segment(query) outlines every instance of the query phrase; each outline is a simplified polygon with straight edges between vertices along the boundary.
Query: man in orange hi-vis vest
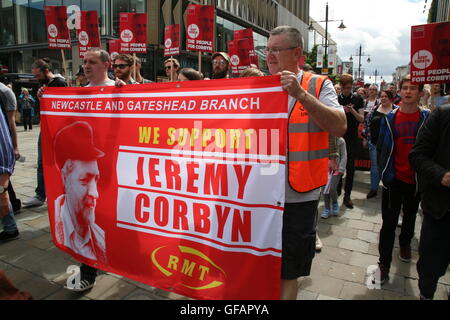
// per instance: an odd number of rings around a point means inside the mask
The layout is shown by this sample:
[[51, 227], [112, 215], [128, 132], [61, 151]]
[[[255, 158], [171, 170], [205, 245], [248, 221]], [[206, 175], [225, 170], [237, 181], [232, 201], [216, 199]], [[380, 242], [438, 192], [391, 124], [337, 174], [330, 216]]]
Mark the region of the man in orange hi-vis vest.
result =
[[285, 26], [280, 26], [271, 31], [267, 46], [265, 50], [267, 63], [269, 70], [272, 75], [280, 74], [282, 87], [289, 93], [289, 126], [288, 163], [286, 171], [286, 186], [285, 207], [283, 219], [282, 248], [281, 299], [296, 300], [298, 290], [297, 278], [309, 275], [315, 252], [316, 229], [318, 200], [320, 195], [320, 188], [327, 184], [328, 166], [328, 134], [335, 136], [343, 136], [346, 130], [346, 116], [337, 99], [337, 95], [332, 83], [328, 78], [315, 75], [301, 70], [298, 65], [303, 56], [303, 38], [297, 29]]

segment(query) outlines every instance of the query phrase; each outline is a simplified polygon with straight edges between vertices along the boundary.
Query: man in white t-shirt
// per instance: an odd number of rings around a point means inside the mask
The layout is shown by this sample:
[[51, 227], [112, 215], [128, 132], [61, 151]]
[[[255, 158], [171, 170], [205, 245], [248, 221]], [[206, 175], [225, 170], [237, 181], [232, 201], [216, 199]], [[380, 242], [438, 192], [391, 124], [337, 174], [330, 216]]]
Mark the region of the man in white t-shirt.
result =
[[[110, 63], [110, 57], [108, 52], [99, 48], [91, 48], [86, 53], [83, 60], [83, 69], [87, 79], [89, 82], [86, 87], [104, 86], [115, 86], [115, 81], [108, 78], [108, 71]], [[80, 282], [70, 286], [66, 286], [67, 289], [79, 292], [87, 290], [91, 288], [95, 285], [95, 281], [97, 274], [97, 269], [83, 263], [80, 268], [81, 272]]]
[[[290, 120], [289, 131], [289, 139], [299, 133], [303, 134], [306, 139], [315, 134], [320, 135], [320, 140], [327, 139], [323, 145], [322, 150], [308, 150], [304, 153], [297, 150], [288, 150], [288, 157], [289, 165], [286, 170], [286, 183], [285, 208], [283, 216], [283, 228], [282, 235], [283, 239], [282, 258], [281, 291], [281, 299], [295, 300], [298, 292], [297, 279], [302, 276], [309, 276], [312, 262], [315, 252], [315, 247], [318, 201], [320, 194], [320, 186], [316, 187], [308, 192], [301, 192], [295, 191], [303, 188], [307, 182], [302, 174], [292, 177], [292, 173], [303, 172], [309, 173], [314, 178], [316, 172], [305, 172], [314, 167], [314, 155], [320, 155], [319, 161], [325, 160], [326, 167], [321, 169], [320, 175], [328, 173], [328, 134], [335, 136], [343, 136], [346, 130], [346, 118], [343, 108], [339, 105], [336, 92], [331, 81], [302, 71], [298, 66], [300, 60], [303, 56], [303, 38], [297, 29], [286, 26], [280, 26], [271, 31], [267, 46], [265, 50], [268, 68], [272, 75], [280, 74], [282, 87], [289, 93], [289, 115], [297, 112], [300, 117], [306, 117], [308, 121], [306, 126], [301, 123], [292, 123], [292, 116]], [[301, 84], [305, 78], [310, 78], [308, 91], [303, 88]], [[303, 147], [302, 143], [290, 140], [289, 145]], [[302, 156], [306, 156], [307, 169], [301, 163]], [[319, 99], [315, 96], [318, 88], [320, 88]], [[313, 84], [319, 84], [316, 88]], [[309, 168], [307, 162], [311, 163]]]

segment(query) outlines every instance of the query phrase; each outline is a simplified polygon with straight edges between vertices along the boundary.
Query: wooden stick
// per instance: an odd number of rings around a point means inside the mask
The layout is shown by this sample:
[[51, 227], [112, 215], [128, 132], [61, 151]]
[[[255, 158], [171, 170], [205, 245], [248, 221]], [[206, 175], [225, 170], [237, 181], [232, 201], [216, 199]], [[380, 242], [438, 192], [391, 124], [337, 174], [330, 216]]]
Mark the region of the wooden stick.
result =
[[198, 53], [198, 62], [199, 68], [198, 72], [201, 73], [202, 73], [202, 53], [200, 50]]
[[[173, 60], [170, 60], [171, 65], [170, 78], [170, 82], [174, 82], [175, 80], [173, 79], [174, 71], [173, 73], [174, 64]], [[171, 56], [170, 59], [173, 59], [173, 56]]]
[[64, 51], [65, 50], [61, 49], [62, 60], [64, 72], [65, 73], [65, 77], [68, 81], [68, 77], [67, 79], [68, 76], [66, 63]]
[[134, 57], [133, 61], [134, 69], [133, 67], [134, 71], [134, 81], [136, 81], [136, 75], [137, 71], [136, 68], [137, 70], [136, 59], [136, 53], [133, 53], [133, 59]]

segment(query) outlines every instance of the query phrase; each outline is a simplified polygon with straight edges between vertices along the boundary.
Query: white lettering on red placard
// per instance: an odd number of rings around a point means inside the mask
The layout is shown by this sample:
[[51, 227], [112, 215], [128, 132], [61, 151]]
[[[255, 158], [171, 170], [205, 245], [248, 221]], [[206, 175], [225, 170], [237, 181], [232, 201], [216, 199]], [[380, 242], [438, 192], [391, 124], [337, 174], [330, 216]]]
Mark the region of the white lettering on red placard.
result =
[[446, 83], [450, 81], [450, 53], [450, 22], [436, 23], [411, 27], [411, 82], [416, 85], [430, 83]]

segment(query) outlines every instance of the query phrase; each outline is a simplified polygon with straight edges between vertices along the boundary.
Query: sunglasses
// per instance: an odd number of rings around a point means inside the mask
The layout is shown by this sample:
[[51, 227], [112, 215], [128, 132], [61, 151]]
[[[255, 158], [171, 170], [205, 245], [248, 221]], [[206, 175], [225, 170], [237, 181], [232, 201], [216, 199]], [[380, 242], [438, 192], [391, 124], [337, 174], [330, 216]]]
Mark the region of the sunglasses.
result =
[[130, 64], [113, 64], [112, 67], [114, 69], [118, 68], [121, 69], [125, 69], [125, 68], [130, 66]]
[[168, 68], [169, 70], [173, 67], [169, 66], [165, 66], [166, 71]]

